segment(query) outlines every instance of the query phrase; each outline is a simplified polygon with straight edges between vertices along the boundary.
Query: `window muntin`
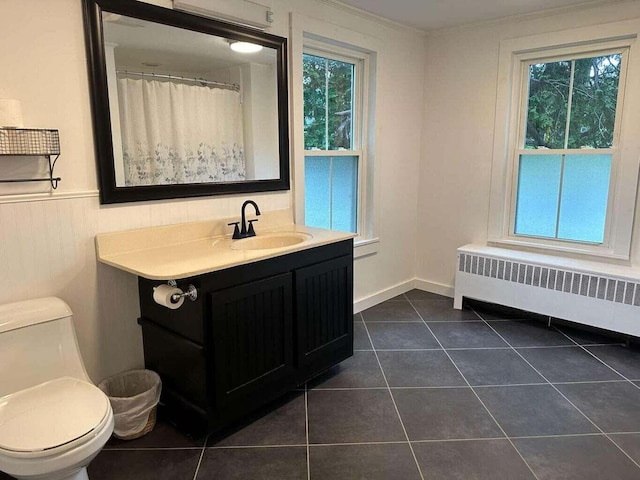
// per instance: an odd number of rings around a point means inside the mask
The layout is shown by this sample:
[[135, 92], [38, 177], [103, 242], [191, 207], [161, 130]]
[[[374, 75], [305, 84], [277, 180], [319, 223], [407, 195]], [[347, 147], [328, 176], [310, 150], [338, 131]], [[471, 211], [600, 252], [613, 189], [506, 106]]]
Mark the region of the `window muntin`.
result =
[[359, 213], [362, 177], [361, 122], [361, 100], [363, 60], [328, 54], [324, 52], [308, 51], [303, 56], [304, 139], [305, 153], [305, 225], [359, 233], [361, 217]]
[[620, 81], [624, 55], [619, 51], [545, 62], [532, 59], [524, 65], [528, 72], [524, 79], [525, 103], [522, 109], [523, 124], [516, 154], [517, 179], [514, 198], [515, 204], [511, 231], [517, 236], [526, 236], [564, 241], [603, 244], [606, 238], [607, 214], [611, 196], [609, 188], [613, 164], [617, 155], [616, 143], [619, 120], [618, 104], [622, 96]]

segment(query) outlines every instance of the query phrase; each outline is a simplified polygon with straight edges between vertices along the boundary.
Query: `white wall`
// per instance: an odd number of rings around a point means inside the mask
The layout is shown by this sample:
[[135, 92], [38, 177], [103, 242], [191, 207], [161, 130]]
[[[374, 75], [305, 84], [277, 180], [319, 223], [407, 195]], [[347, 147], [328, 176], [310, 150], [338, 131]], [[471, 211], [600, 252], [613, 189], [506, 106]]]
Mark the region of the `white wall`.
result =
[[277, 115], [272, 114], [277, 111], [277, 91], [275, 87], [277, 78], [275, 65], [249, 64], [251, 85], [249, 101], [245, 93], [244, 101], [251, 103], [251, 121], [252, 141], [251, 145], [245, 144], [245, 154], [250, 148], [253, 165], [253, 179], [260, 179], [279, 178], [279, 164], [277, 160], [279, 156], [278, 142], [272, 140], [278, 137], [278, 126]]
[[275, 65], [264, 65], [252, 63], [246, 63], [229, 69], [233, 73], [237, 73], [239, 79], [232, 81], [241, 85], [243, 116], [244, 152], [246, 164], [246, 179], [273, 179], [279, 177], [279, 156], [277, 102], [277, 81]]
[[[48, 295], [58, 295], [67, 301], [73, 310], [81, 348], [89, 373], [95, 381], [122, 370], [142, 366], [141, 334], [135, 320], [139, 314], [136, 280], [133, 276], [96, 262], [93, 240], [96, 233], [238, 215], [244, 195], [106, 206], [100, 206], [97, 198], [96, 166], [90, 110], [81, 3], [76, 0], [2, 0], [0, 62], [2, 68], [0, 98], [16, 98], [22, 101], [26, 126], [60, 129], [62, 154], [55, 172], [63, 178], [55, 198], [0, 197], [0, 303]], [[381, 239], [378, 253], [356, 261], [355, 295], [358, 300], [411, 280], [414, 274], [418, 179], [422, 114], [423, 49], [415, 34], [387, 27], [313, 0], [272, 0], [276, 21], [271, 33], [288, 36], [289, 13], [294, 11], [383, 39], [385, 47], [380, 53], [379, 82], [383, 100], [377, 107], [377, 127], [379, 142], [375, 168], [379, 177], [377, 234]], [[291, 207], [291, 192], [251, 195], [265, 211]]]
[[[425, 108], [425, 119], [422, 132], [423, 144], [420, 179], [419, 212], [420, 217], [417, 277], [425, 281], [425, 285], [453, 287], [455, 272], [456, 248], [471, 242], [484, 243], [487, 239], [491, 169], [495, 113], [499, 47], [500, 40], [591, 25], [595, 30], [601, 24], [640, 16], [640, 2], [634, 1], [592, 8], [583, 8], [566, 13], [450, 31], [432, 35], [426, 39]], [[640, 268], [640, 218], [637, 214], [635, 221], [631, 265]]]

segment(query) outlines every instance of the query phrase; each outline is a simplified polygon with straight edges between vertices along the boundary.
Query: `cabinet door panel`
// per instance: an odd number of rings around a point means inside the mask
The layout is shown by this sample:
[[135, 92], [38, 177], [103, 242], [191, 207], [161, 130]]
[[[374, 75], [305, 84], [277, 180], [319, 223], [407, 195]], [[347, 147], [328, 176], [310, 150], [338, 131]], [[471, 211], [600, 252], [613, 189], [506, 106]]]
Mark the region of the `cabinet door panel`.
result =
[[163, 384], [163, 393], [171, 391], [187, 399], [194, 404], [201, 408], [206, 408], [206, 381], [205, 356], [203, 347], [162, 327], [142, 317], [139, 321], [143, 329], [145, 367], [160, 374]]
[[292, 289], [292, 280], [290, 272], [259, 281], [209, 293], [211, 317], [207, 321], [213, 345], [212, 371], [215, 378], [215, 399], [218, 406], [224, 406], [236, 401], [243, 402], [250, 396], [260, 395], [270, 387], [277, 388], [293, 370]]
[[326, 368], [352, 354], [353, 344], [353, 257], [349, 255], [301, 269], [295, 270], [296, 300], [296, 323], [298, 331], [298, 367], [309, 367], [309, 371]]

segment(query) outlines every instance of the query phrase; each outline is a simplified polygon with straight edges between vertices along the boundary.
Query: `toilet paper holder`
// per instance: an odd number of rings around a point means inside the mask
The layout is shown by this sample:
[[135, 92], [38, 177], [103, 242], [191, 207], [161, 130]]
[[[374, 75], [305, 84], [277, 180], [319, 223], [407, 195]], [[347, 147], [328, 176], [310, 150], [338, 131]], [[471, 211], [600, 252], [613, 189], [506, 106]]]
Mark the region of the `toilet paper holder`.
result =
[[[193, 284], [189, 284], [186, 289], [180, 294], [176, 294], [172, 295], [172, 301], [177, 302], [180, 298], [184, 297], [189, 299], [193, 301], [197, 300], [198, 293], [196, 288]], [[172, 287], [177, 288], [177, 282], [174, 280], [170, 280], [166, 283]]]

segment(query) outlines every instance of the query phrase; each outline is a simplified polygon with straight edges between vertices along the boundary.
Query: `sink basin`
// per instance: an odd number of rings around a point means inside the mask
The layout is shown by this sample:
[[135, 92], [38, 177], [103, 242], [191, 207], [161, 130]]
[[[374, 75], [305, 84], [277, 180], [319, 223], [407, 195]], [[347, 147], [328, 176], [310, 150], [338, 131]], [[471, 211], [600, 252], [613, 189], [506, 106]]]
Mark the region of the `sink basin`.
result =
[[296, 245], [312, 237], [308, 234], [293, 232], [283, 232], [279, 233], [263, 234], [258, 236], [232, 241], [230, 248], [236, 250], [258, 250], [273, 249]]

